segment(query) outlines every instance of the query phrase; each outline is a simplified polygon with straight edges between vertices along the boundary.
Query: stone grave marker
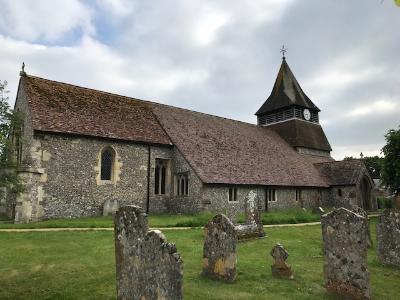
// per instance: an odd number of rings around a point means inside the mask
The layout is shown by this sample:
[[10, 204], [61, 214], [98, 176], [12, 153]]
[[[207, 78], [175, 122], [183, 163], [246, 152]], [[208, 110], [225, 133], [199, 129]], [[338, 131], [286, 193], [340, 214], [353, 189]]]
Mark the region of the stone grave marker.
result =
[[364, 217], [349, 210], [344, 208], [340, 208], [322, 216], [321, 220], [323, 240], [324, 258], [324, 267], [325, 285], [328, 291], [335, 293], [343, 297], [348, 297], [354, 299], [370, 299], [370, 285], [369, 272], [367, 268], [367, 224]]
[[103, 207], [103, 216], [113, 215], [117, 212], [119, 208], [119, 204], [117, 200], [109, 200], [109, 199], [105, 201]]
[[136, 206], [124, 206], [117, 211], [114, 224], [115, 240], [116, 271], [117, 283], [117, 299], [150, 299], [169, 300], [182, 299], [183, 271], [182, 261], [174, 244], [168, 242], [162, 233], [158, 230], [152, 231], [148, 231], [147, 215], [143, 213], [140, 207]]
[[292, 279], [294, 278], [292, 272], [291, 268], [286, 262], [287, 259], [289, 255], [285, 248], [280, 244], [278, 242], [272, 249], [270, 253], [270, 255], [275, 259], [274, 263], [271, 267], [272, 275], [285, 278]]
[[226, 281], [231, 282], [235, 280], [237, 271], [236, 269], [237, 261], [237, 255], [236, 251], [237, 245], [237, 235], [234, 224], [223, 214], [218, 214], [211, 219], [206, 225], [204, 229], [203, 267], [203, 274], [208, 277], [217, 278]]
[[246, 195], [244, 204], [246, 220], [246, 224], [240, 225], [235, 226], [238, 237], [239, 240], [255, 238], [260, 237], [264, 237], [265, 233], [262, 222], [260, 211], [258, 205], [257, 193], [252, 190]]
[[400, 268], [400, 210], [396, 209], [388, 209], [383, 212], [379, 217], [377, 227], [377, 251], [378, 259], [382, 264], [395, 266]]

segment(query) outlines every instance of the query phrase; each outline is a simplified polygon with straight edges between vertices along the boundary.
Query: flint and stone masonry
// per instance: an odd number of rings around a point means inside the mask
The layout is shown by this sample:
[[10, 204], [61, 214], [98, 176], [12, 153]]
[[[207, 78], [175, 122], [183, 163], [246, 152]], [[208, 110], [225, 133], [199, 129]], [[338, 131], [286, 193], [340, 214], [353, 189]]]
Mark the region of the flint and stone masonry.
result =
[[377, 226], [377, 249], [378, 259], [382, 264], [395, 266], [400, 268], [400, 209], [393, 209], [391, 210], [385, 210], [382, 215], [379, 216], [379, 220]]
[[354, 299], [370, 299], [370, 285], [369, 272], [367, 268], [367, 224], [364, 217], [344, 208], [340, 208], [322, 216], [321, 220], [323, 240], [324, 258], [324, 266], [325, 284], [328, 291], [335, 293], [343, 297], [348, 297]]
[[177, 300], [182, 299], [183, 271], [183, 263], [175, 245], [167, 242], [163, 234], [159, 231], [148, 231], [148, 226], [147, 215], [143, 213], [140, 207], [136, 206], [123, 206], [117, 212], [115, 218], [115, 245], [116, 265], [117, 287], [117, 299], [141, 299]]
[[234, 281], [236, 277], [237, 254], [236, 250], [237, 246], [237, 236], [234, 225], [229, 218], [222, 214], [217, 214], [213, 219], [208, 222], [204, 229], [203, 267], [203, 274], [206, 276], [219, 279], [230, 282]]

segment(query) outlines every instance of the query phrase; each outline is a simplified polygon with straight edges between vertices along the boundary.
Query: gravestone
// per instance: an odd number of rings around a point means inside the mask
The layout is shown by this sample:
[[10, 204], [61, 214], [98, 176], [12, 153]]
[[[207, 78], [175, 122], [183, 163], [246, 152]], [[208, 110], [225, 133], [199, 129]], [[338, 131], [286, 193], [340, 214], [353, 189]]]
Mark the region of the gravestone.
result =
[[103, 209], [103, 216], [113, 215], [117, 212], [119, 208], [119, 204], [117, 200], [113, 199], [115, 200], [107, 200], [104, 202]]
[[358, 206], [355, 205], [351, 206], [349, 210], [364, 217], [365, 219], [366, 224], [367, 228], [367, 240], [368, 248], [371, 248], [373, 244], [370, 231], [369, 225], [369, 221], [367, 212], [359, 206]]
[[245, 202], [244, 204], [245, 210], [246, 224], [242, 225], [237, 225], [235, 226], [239, 240], [265, 236], [265, 232], [263, 226], [260, 211], [258, 208], [258, 201], [256, 191], [255, 193], [252, 189], [245, 198]]
[[367, 224], [364, 217], [349, 210], [344, 208], [339, 208], [321, 217], [324, 255], [324, 266], [325, 284], [328, 291], [333, 292], [342, 296], [357, 299], [370, 299], [370, 287], [369, 272], [367, 268]]
[[396, 267], [400, 267], [400, 210], [394, 209], [388, 209], [383, 212], [379, 217], [377, 227], [377, 251], [378, 259], [382, 264], [395, 266]]
[[115, 228], [114, 226], [115, 238], [116, 272], [117, 282], [117, 299], [158, 299], [162, 300], [173, 299], [182, 299], [183, 270], [182, 261], [174, 244], [168, 243], [163, 234], [159, 231], [148, 231], [147, 215], [143, 213], [140, 207], [134, 206], [123, 206], [117, 212], [115, 218]]
[[292, 272], [291, 268], [286, 262], [287, 259], [289, 255], [285, 248], [280, 244], [278, 242], [272, 249], [270, 253], [270, 255], [275, 259], [274, 263], [271, 267], [272, 275], [285, 278], [292, 279], [294, 278]]
[[204, 229], [203, 267], [203, 274], [209, 277], [221, 279], [230, 282], [235, 280], [236, 276], [237, 255], [236, 251], [237, 243], [237, 236], [234, 225], [224, 214], [219, 214], [207, 223]]

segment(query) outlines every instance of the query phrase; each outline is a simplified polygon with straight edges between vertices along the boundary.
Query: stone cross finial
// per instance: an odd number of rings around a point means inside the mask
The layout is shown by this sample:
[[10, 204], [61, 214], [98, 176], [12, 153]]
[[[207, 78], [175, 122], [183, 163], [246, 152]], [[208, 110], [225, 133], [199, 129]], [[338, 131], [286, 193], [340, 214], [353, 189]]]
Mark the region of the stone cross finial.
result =
[[26, 73], [24, 69], [25, 69], [25, 64], [23, 61], [20, 73], [20, 76], [26, 76]]

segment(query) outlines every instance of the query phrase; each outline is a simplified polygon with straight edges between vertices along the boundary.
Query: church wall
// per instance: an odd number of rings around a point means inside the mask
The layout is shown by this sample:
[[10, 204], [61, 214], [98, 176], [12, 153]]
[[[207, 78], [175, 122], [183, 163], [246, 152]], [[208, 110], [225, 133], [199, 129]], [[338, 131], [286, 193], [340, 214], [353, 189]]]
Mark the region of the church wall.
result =
[[352, 206], [358, 206], [362, 207], [359, 202], [357, 198], [357, 190], [355, 185], [353, 186], [335, 186], [331, 187], [331, 195], [333, 203], [333, 206], [338, 207], [343, 207], [348, 208]]
[[[22, 76], [14, 109], [22, 114], [23, 120], [20, 151], [21, 151], [18, 174], [25, 186], [25, 191], [17, 196], [11, 193], [7, 193], [6, 204], [6, 215], [11, 218], [15, 218], [15, 222], [28, 222], [40, 219], [42, 215], [41, 199], [42, 193], [42, 188], [39, 179], [43, 170], [41, 169], [40, 158], [38, 150], [40, 144], [34, 139], [30, 111], [28, 105], [28, 100], [26, 97], [24, 85], [24, 79]], [[18, 156], [16, 151], [16, 158]]]
[[[167, 204], [168, 208], [168, 212], [175, 213], [196, 213], [202, 211], [202, 191], [203, 183], [188, 163], [179, 150], [175, 146], [173, 153], [174, 162], [173, 165], [173, 173], [171, 185], [172, 186], [171, 193], [171, 197]], [[178, 196], [176, 190], [176, 186], [175, 175], [178, 173], [188, 173], [188, 180], [189, 190], [187, 196]]]
[[[147, 182], [148, 146], [128, 143], [114, 142], [105, 140], [73, 137], [69, 136], [49, 135], [37, 135], [37, 140], [41, 142], [42, 164], [44, 172], [41, 177], [43, 184], [43, 199], [42, 204], [44, 212], [44, 218], [90, 216], [102, 214], [103, 205], [106, 200], [117, 200], [120, 205], [133, 204], [138, 205], [146, 209], [147, 203]], [[164, 158], [169, 159], [173, 156], [171, 149], [166, 147], [157, 147], [151, 146], [150, 212], [162, 212], [166, 211], [165, 199], [167, 195], [154, 195], [154, 180], [155, 158]], [[115, 177], [113, 181], [107, 182], [99, 181], [99, 159], [101, 151], [106, 147], [112, 147], [116, 152], [115, 167]]]
[[259, 209], [264, 210], [265, 208], [265, 188], [258, 186], [237, 186], [237, 201], [228, 201], [229, 189], [230, 185], [204, 185], [202, 197], [202, 211], [210, 211], [214, 213], [223, 213], [229, 216], [230, 218], [235, 220], [238, 214], [244, 212], [244, 200], [248, 193], [252, 190], [257, 194], [258, 203]]

